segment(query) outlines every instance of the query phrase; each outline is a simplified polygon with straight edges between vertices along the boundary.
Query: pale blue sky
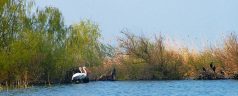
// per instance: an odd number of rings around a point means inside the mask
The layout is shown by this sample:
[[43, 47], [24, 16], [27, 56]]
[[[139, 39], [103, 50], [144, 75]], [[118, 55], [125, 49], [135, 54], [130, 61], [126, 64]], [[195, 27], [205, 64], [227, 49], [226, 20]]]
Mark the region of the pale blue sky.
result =
[[186, 47], [199, 49], [204, 47], [204, 45], [209, 45], [209, 43], [216, 43], [220, 42], [223, 37], [227, 35], [231, 32], [238, 32], [238, 0], [37, 0], [36, 4], [40, 7], [47, 6], [53, 6], [59, 8], [63, 14], [66, 24], [68, 25], [76, 23], [84, 19], [89, 19], [99, 24], [100, 28], [102, 32], [103, 42], [109, 43], [115, 45], [117, 38], [121, 36], [120, 31], [126, 28], [130, 31], [139, 35], [145, 35], [148, 37], [153, 37], [153, 35], [161, 33], [163, 35], [172, 42], [176, 42]]

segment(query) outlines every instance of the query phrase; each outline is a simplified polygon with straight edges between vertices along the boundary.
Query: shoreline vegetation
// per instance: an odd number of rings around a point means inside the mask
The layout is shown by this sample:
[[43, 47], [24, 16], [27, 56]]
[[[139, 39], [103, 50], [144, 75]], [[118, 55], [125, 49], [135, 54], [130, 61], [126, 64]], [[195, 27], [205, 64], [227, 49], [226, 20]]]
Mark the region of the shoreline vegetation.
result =
[[238, 39], [237, 34], [232, 33], [225, 38], [222, 46], [214, 46], [210, 48], [204, 49], [198, 52], [189, 50], [188, 48], [169, 48], [169, 44], [165, 44], [165, 37], [161, 36], [157, 36], [153, 39], [136, 35], [126, 31], [122, 31], [123, 36], [118, 41], [119, 47], [117, 48], [107, 44], [103, 44], [100, 40], [101, 36], [99, 26], [90, 20], [84, 20], [76, 24], [66, 26], [60, 10], [54, 7], [47, 7], [43, 9], [35, 8], [33, 1], [27, 0], [1, 0], [0, 3], [0, 90], [5, 87], [23, 88], [29, 86], [40, 84], [48, 85], [53, 84], [70, 83], [73, 72], [76, 69], [80, 66], [86, 66], [90, 80], [99, 80], [98, 77], [102, 80], [108, 80], [107, 76], [110, 76], [111, 70], [116, 69], [116, 80], [170, 80], [193, 79], [203, 79], [207, 80], [224, 79], [238, 79]]

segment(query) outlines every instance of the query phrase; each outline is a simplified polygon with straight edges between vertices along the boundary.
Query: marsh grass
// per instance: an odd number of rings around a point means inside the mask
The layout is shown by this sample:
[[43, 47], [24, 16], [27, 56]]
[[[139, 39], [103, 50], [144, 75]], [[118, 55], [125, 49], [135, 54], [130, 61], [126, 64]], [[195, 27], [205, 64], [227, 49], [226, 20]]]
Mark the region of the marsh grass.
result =
[[211, 64], [217, 67], [214, 74], [219, 75], [222, 73], [227, 78], [233, 78], [237, 73], [238, 54], [238, 50], [237, 35], [233, 33], [224, 40], [224, 45], [219, 47], [212, 47], [203, 49], [200, 51], [189, 50], [188, 48], [169, 48], [165, 44], [164, 37], [160, 36], [156, 37], [152, 40], [142, 36], [137, 36], [128, 32], [122, 32], [125, 36], [119, 39], [120, 44], [121, 52], [125, 57], [121, 59], [119, 67], [118, 66], [120, 72], [118, 77], [121, 79], [136, 80], [146, 80], [177, 79], [187, 79], [185, 78], [194, 79], [198, 79], [203, 72], [204, 67], [208, 72], [212, 72]]
[[219, 62], [220, 64], [221, 62], [222, 67], [223, 71], [224, 69], [226, 73], [229, 77], [232, 77], [236, 75], [237, 73], [238, 75], [238, 43], [237, 38], [238, 40], [237, 34], [233, 33], [226, 37], [226, 39], [224, 41], [224, 46], [220, 48], [215, 49], [214, 53], [215, 55], [215, 56]]

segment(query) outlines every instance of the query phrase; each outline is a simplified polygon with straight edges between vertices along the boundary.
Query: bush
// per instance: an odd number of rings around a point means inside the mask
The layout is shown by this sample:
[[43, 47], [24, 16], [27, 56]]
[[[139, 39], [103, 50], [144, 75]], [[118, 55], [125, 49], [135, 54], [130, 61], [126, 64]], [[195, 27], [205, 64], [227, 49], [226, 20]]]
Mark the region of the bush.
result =
[[136, 36], [134, 34], [130, 34], [125, 32], [121, 32], [125, 35], [125, 38], [121, 38], [120, 41], [120, 45], [123, 51], [124, 49], [125, 51], [124, 55], [125, 54], [129, 55], [127, 56], [129, 57], [124, 60], [125, 66], [127, 66], [128, 70], [131, 74], [130, 74], [129, 78], [136, 79], [181, 79], [183, 75], [182, 76], [183, 72], [182, 73], [180, 69], [183, 65], [182, 58], [182, 56], [174, 51], [166, 49], [164, 44], [163, 39], [161, 36], [155, 39], [154, 43], [148, 39], [144, 37]]

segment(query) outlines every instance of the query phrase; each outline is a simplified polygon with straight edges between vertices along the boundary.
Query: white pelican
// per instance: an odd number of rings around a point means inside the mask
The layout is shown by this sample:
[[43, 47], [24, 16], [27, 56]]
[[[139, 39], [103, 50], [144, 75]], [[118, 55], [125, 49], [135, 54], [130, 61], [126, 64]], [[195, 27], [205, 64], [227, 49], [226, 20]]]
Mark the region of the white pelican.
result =
[[82, 69], [80, 66], [79, 69], [81, 73], [76, 73], [72, 76], [72, 80], [79, 80], [80, 79], [81, 80], [87, 77], [87, 74], [86, 67], [83, 67], [83, 72], [84, 71], [83, 73], [81, 69]]

